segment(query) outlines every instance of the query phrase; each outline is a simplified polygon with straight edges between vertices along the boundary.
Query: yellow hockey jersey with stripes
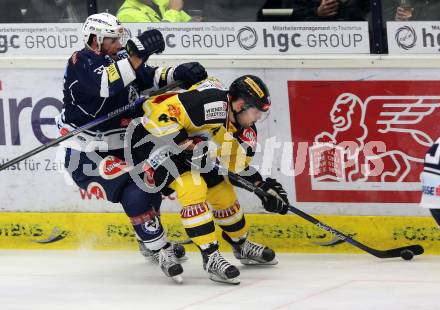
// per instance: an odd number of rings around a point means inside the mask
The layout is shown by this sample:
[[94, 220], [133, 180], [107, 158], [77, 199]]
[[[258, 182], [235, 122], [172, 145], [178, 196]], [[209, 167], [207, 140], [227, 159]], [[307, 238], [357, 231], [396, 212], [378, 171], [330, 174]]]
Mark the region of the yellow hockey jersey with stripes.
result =
[[211, 142], [209, 147], [214, 146], [212, 153], [219, 158], [222, 165], [234, 172], [240, 172], [246, 168], [254, 155], [257, 141], [257, 131], [255, 126], [238, 130], [236, 126], [228, 119], [228, 93], [220, 81], [214, 78], [209, 78], [196, 84], [187, 91], [180, 93], [168, 93], [151, 98], [143, 103], [144, 116], [143, 123], [148, 132], [158, 137], [178, 134], [174, 140], [177, 145], [188, 137], [201, 137]]

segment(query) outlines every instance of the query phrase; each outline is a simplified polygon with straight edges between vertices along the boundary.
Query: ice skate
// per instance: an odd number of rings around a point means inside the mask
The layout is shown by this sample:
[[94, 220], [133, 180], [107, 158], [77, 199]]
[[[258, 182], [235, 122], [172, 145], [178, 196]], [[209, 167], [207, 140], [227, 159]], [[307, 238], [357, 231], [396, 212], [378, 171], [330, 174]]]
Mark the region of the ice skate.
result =
[[232, 246], [234, 256], [244, 265], [276, 265], [278, 262], [275, 256], [275, 252], [268, 247], [257, 243], [252, 242], [245, 238], [235, 243], [228, 235], [223, 232], [222, 235], [225, 240]]
[[179, 284], [183, 282], [183, 279], [181, 275], [183, 273], [183, 269], [177, 258], [171, 245], [163, 248], [158, 251], [154, 251], [152, 256], [152, 260], [156, 260], [164, 273], [167, 277], [171, 277], [175, 282], [179, 283]]
[[[155, 251], [148, 249], [142, 241], [138, 240], [138, 244], [141, 255], [145, 257], [146, 260], [152, 263], [157, 264], [159, 263], [159, 257], [158, 255], [154, 255]], [[187, 260], [186, 253], [184, 246], [182, 244], [174, 243], [170, 242], [175, 255], [179, 262], [182, 262]]]
[[207, 249], [202, 251], [203, 261], [203, 268], [208, 272], [210, 280], [217, 282], [232, 284], [237, 285], [241, 283], [238, 277], [240, 274], [239, 270], [234, 266], [229, 263], [221, 254], [218, 249], [218, 244], [213, 244]]

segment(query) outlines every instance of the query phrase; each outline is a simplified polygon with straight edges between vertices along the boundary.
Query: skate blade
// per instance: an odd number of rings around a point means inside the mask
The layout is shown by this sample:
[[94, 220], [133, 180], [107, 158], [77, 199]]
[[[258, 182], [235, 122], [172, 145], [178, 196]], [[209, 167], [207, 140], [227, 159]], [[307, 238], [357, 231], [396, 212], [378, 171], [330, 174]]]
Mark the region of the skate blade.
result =
[[271, 260], [273, 261], [265, 262], [260, 262], [255, 260], [249, 259], [240, 259], [241, 264], [246, 265], [258, 266], [259, 265], [269, 265], [267, 266], [273, 265], [277, 265], [278, 263], [279, 262], [275, 259]]
[[239, 277], [237, 277], [229, 279], [225, 279], [215, 275], [210, 274], [212, 275], [209, 276], [210, 280], [211, 280], [215, 282], [229, 284], [235, 285], [239, 285], [240, 284], [240, 280]]
[[171, 277], [172, 280], [178, 284], [182, 284], [183, 282], [183, 277], [179, 275]]

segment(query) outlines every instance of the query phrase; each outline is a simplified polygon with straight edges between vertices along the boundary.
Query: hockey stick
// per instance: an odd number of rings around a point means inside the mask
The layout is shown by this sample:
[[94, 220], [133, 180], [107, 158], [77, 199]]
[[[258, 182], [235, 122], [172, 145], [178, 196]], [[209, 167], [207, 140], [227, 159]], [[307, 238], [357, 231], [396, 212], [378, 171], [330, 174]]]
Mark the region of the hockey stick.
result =
[[[289, 211], [312, 223], [318, 227], [330, 233], [339, 239], [348, 243], [366, 252], [379, 258], [389, 258], [400, 257], [406, 260], [411, 260], [414, 255], [420, 255], [424, 253], [424, 248], [420, 245], [413, 245], [407, 246], [386, 250], [379, 250], [371, 248], [360, 242], [355, 240], [349, 236], [321, 222], [314, 217], [290, 205], [288, 207]], [[271, 195], [252, 183], [240, 176], [224, 168], [215, 162], [213, 167], [223, 174], [227, 174], [229, 178], [236, 182], [248, 191], [257, 193], [263, 196], [267, 196]]]
[[159, 95], [167, 91], [177, 87], [183, 83], [180, 81], [175, 81], [153, 92], [148, 96], [142, 98], [141, 96], [142, 100], [139, 99], [134, 102], [117, 109], [90, 122], [58, 138], [52, 140], [47, 143], [40, 146], [30, 151], [7, 162], [0, 166], [0, 171], [4, 170], [13, 165], [21, 161], [37, 154], [68, 139], [87, 130], [123, 114], [129, 110], [135, 108], [141, 104], [142, 104], [144, 100], [149, 98], [153, 96]]

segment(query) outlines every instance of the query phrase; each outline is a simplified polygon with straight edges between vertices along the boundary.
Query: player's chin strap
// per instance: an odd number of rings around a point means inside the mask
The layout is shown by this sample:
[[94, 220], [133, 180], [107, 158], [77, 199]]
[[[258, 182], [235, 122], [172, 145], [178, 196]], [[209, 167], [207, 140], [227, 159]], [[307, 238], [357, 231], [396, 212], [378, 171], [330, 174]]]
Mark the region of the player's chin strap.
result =
[[229, 93], [228, 96], [228, 104], [229, 108], [232, 113], [234, 117], [234, 121], [233, 123], [236, 128], [239, 129], [241, 128], [240, 124], [238, 122], [238, 115], [244, 112], [247, 108], [242, 107], [240, 111], [236, 112], [233, 108], [232, 105], [232, 101], [236, 99], [237, 98], [233, 98]]
[[[233, 113], [234, 119], [235, 122], [233, 122], [235, 126], [237, 129], [241, 129], [242, 127], [238, 122], [238, 115], [244, 112], [248, 109], [252, 107], [255, 107], [255, 105], [251, 104], [245, 102], [245, 103], [241, 109], [241, 110], [237, 112], [233, 109], [232, 104], [232, 102], [234, 99], [229, 93], [228, 98], [228, 104], [231, 111]], [[242, 99], [244, 100], [243, 97]], [[268, 113], [267, 111], [266, 113]]]
[[[397, 248], [386, 250], [379, 250], [372, 248], [329, 226], [321, 222], [314, 217], [298, 209], [291, 205], [287, 206], [289, 211], [312, 223], [318, 227], [332, 234], [339, 239], [348, 243], [366, 252], [379, 258], [388, 258], [401, 257], [406, 260], [410, 260], [415, 255], [420, 255], [424, 253], [424, 248], [420, 245], [414, 245]], [[217, 158], [216, 161], [212, 163], [213, 167], [222, 175], [226, 175], [245, 189], [263, 196], [267, 196], [271, 194], [261, 189], [261, 188], [237, 174], [230, 171], [220, 165]], [[195, 164], [191, 163], [191, 165], [197, 168]]]

